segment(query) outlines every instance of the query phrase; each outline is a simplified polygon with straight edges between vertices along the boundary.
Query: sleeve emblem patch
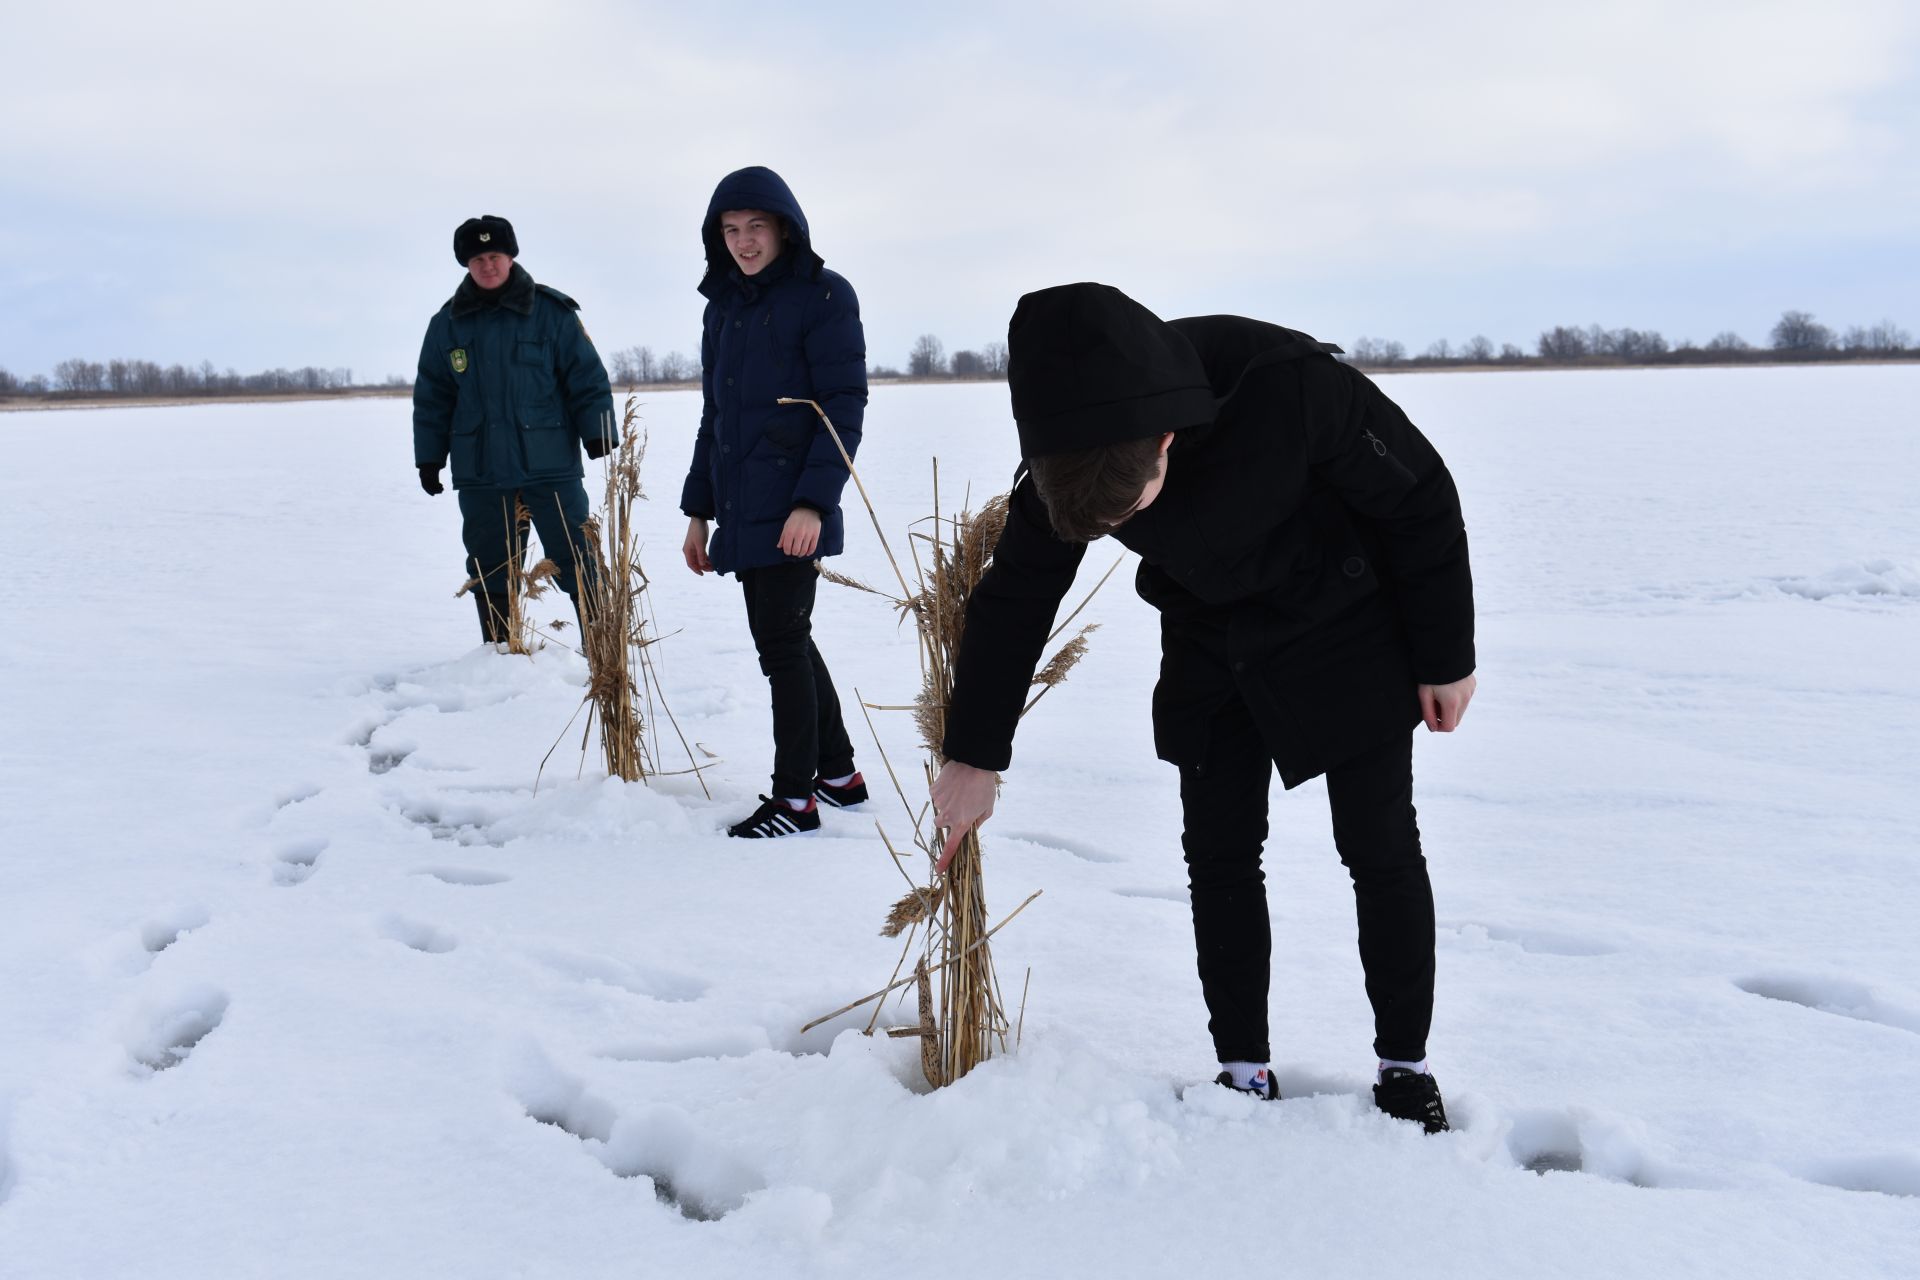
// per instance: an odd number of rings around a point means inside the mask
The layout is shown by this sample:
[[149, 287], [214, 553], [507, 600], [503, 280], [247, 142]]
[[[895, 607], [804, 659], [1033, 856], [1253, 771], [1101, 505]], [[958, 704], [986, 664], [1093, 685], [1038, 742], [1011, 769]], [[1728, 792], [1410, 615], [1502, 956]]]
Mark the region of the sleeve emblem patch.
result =
[[450, 360], [453, 371], [457, 374], [462, 374], [468, 370], [468, 355], [464, 348], [451, 350]]

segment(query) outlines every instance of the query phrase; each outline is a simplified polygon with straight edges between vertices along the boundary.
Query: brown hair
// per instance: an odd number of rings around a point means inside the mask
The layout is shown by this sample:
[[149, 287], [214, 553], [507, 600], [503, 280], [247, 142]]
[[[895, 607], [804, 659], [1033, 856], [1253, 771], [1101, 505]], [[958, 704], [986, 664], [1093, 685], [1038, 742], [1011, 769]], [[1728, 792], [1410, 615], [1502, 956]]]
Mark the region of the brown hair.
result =
[[1158, 474], [1162, 438], [1158, 434], [1105, 446], [1041, 456], [1027, 460], [1030, 473], [1047, 510], [1055, 534], [1065, 541], [1090, 542], [1108, 533], [1134, 509], [1148, 483]]

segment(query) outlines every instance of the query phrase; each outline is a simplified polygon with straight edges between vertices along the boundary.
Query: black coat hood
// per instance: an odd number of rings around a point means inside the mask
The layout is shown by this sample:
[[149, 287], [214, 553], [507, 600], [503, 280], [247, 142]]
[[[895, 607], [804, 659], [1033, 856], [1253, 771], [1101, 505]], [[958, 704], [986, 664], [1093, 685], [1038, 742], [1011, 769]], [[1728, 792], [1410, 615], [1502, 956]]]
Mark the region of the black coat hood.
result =
[[705, 297], [715, 298], [729, 281], [742, 279], [722, 238], [718, 223], [721, 214], [729, 210], [759, 209], [780, 216], [786, 224], [787, 244], [783, 254], [794, 254], [794, 271], [804, 279], [817, 280], [825, 262], [812, 246], [806, 218], [790, 188], [777, 173], [760, 165], [734, 171], [722, 179], [712, 195], [701, 229], [707, 268], [698, 288]]
[[1206, 365], [1186, 336], [1119, 290], [1105, 284], [1077, 283], [1037, 291], [1021, 297], [1008, 327], [1009, 388], [1023, 456], [1029, 458], [1111, 445], [1209, 423], [1215, 416], [1215, 396]]

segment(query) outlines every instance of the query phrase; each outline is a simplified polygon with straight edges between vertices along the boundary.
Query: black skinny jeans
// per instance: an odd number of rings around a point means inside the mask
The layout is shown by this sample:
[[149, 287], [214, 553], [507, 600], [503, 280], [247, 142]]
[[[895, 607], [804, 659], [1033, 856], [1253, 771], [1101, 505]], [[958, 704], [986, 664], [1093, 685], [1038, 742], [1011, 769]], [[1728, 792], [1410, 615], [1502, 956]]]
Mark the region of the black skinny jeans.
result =
[[[1189, 875], [1198, 964], [1218, 1060], [1264, 1062], [1270, 1059], [1268, 1016], [1271, 938], [1260, 853], [1268, 832], [1268, 792], [1273, 763], [1245, 704], [1235, 697], [1216, 715], [1201, 764], [1182, 766], [1183, 844]], [[1380, 1059], [1424, 1060], [1432, 1015], [1435, 969], [1434, 904], [1412, 802], [1410, 729], [1326, 773], [1336, 848], [1354, 883], [1358, 923], [1359, 949], [1375, 1023], [1374, 1051]]]
[[751, 631], [762, 669], [770, 684], [775, 751], [771, 795], [794, 800], [811, 796], [815, 776], [841, 777], [854, 771], [853, 753], [831, 676], [811, 638], [810, 621], [819, 577], [812, 563], [785, 563], [739, 571]]

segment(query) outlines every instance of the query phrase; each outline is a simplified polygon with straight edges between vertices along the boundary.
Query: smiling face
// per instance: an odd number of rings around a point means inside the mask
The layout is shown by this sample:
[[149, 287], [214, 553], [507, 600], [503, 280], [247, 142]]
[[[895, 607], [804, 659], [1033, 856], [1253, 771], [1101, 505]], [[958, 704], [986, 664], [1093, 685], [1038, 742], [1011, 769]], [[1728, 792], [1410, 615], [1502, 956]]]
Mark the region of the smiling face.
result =
[[729, 210], [720, 215], [719, 224], [723, 241], [742, 274], [752, 277], [778, 258], [785, 246], [786, 236], [783, 222], [777, 215], [761, 210]]
[[467, 264], [469, 273], [477, 286], [485, 290], [496, 289], [506, 283], [514, 260], [506, 254], [497, 252], [485, 252], [472, 255]]

